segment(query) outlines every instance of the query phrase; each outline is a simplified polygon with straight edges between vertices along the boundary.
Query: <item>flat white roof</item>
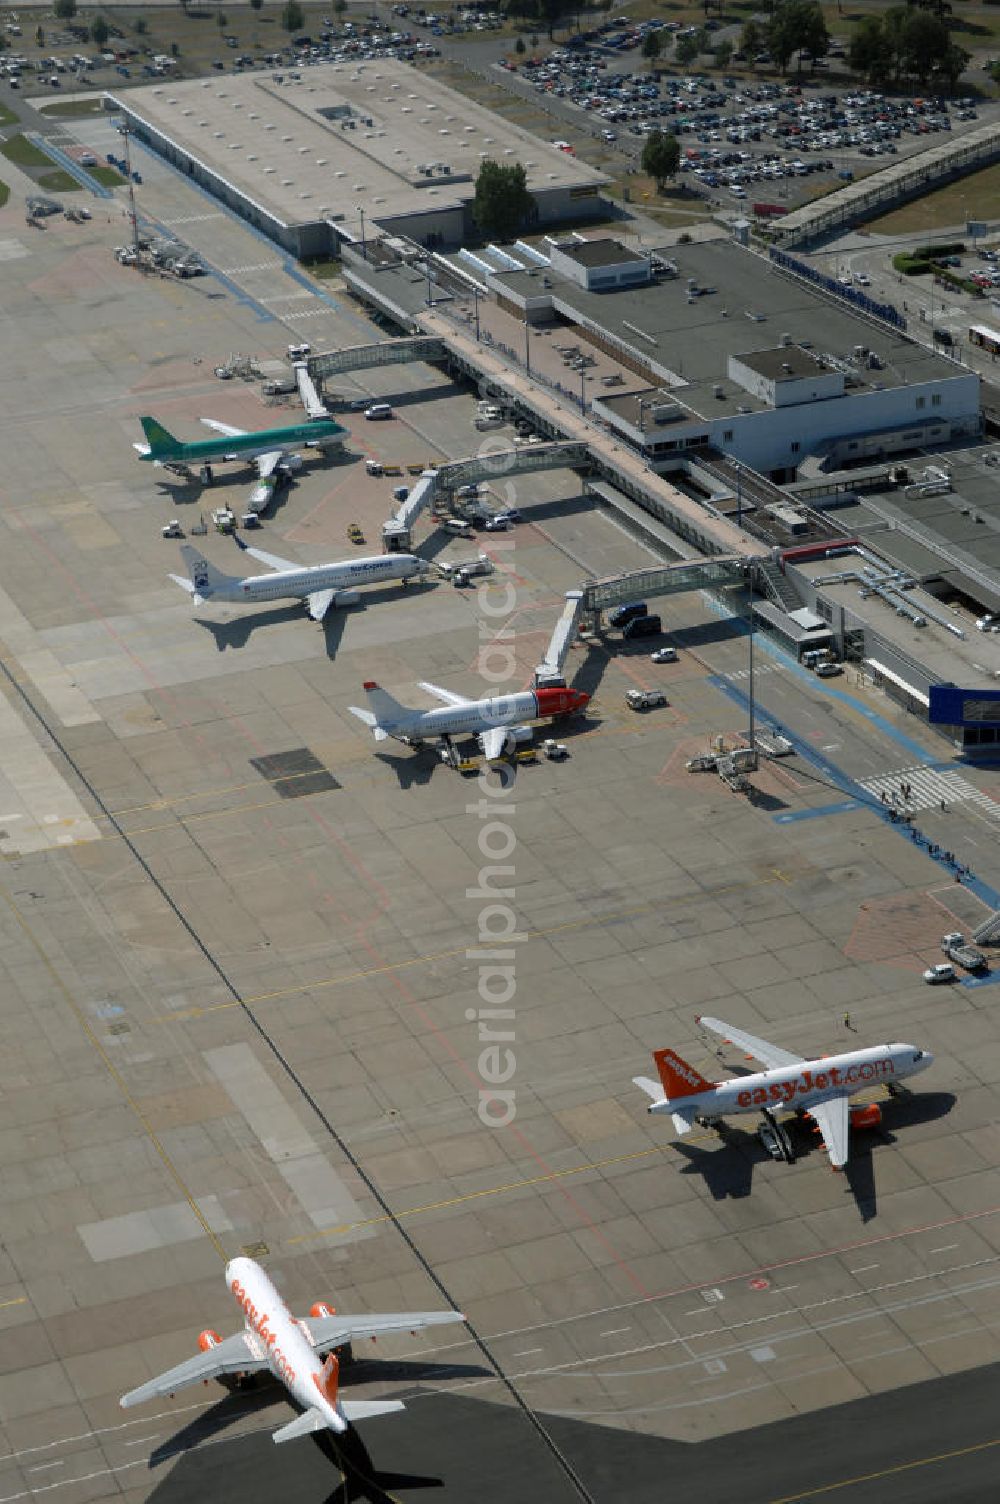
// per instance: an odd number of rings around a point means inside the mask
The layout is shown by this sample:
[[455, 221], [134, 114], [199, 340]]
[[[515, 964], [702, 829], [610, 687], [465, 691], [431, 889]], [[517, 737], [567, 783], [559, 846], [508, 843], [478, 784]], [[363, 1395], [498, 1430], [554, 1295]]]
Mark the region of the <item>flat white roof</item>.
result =
[[586, 189], [607, 181], [604, 173], [549, 145], [446, 86], [432, 74], [392, 58], [220, 76], [183, 82], [167, 80], [111, 98], [287, 225], [327, 219], [359, 221], [358, 205], [371, 220], [450, 209], [471, 199], [481, 162], [489, 156], [502, 164], [523, 163], [530, 191]]

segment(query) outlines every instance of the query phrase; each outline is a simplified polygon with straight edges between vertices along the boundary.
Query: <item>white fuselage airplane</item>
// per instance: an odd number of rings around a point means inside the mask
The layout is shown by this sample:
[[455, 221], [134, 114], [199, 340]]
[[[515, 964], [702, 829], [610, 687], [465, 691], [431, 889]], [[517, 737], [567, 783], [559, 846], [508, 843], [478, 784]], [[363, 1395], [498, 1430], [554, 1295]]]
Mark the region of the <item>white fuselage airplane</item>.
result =
[[486, 758], [500, 758], [508, 741], [524, 741], [531, 735], [530, 727], [524, 723], [543, 717], [566, 714], [583, 708], [589, 701], [589, 694], [567, 688], [546, 688], [472, 700], [427, 682], [421, 682], [419, 687], [444, 702], [444, 709], [420, 710], [405, 707], [373, 682], [365, 682], [364, 687], [370, 708], [348, 707], [355, 716], [371, 728], [376, 741], [393, 737], [409, 745], [455, 736], [477, 735]]
[[197, 1340], [201, 1353], [121, 1397], [121, 1407], [129, 1407], [155, 1397], [168, 1396], [187, 1385], [229, 1375], [245, 1375], [267, 1369], [282, 1383], [303, 1413], [272, 1434], [276, 1444], [324, 1429], [341, 1435], [351, 1422], [404, 1409], [401, 1401], [341, 1401], [338, 1396], [339, 1361], [335, 1350], [357, 1339], [465, 1320], [457, 1310], [358, 1317], [341, 1316], [324, 1304], [314, 1304], [308, 1318], [294, 1318], [266, 1272], [253, 1260], [239, 1256], [226, 1266], [226, 1281], [245, 1318], [244, 1330], [225, 1339], [212, 1330], [203, 1331]]
[[718, 1019], [701, 1017], [696, 1022], [762, 1062], [768, 1069], [713, 1084], [670, 1049], [657, 1050], [653, 1056], [660, 1078], [659, 1084], [641, 1076], [632, 1079], [652, 1100], [649, 1113], [671, 1113], [677, 1133], [687, 1134], [696, 1120], [712, 1120], [732, 1114], [785, 1110], [808, 1113], [817, 1124], [834, 1169], [842, 1169], [849, 1156], [849, 1123], [857, 1127], [876, 1127], [882, 1116], [876, 1103], [849, 1110], [849, 1099], [855, 1093], [883, 1085], [891, 1090], [896, 1083], [927, 1068], [933, 1061], [932, 1054], [900, 1041], [810, 1060], [785, 1050]]
[[189, 570], [189, 579], [175, 574], [169, 577], [188, 593], [196, 606], [209, 601], [260, 603], [282, 599], [304, 599], [311, 618], [321, 622], [331, 606], [355, 604], [357, 587], [395, 580], [404, 581], [430, 573], [434, 567], [426, 560], [412, 554], [392, 553], [304, 567], [250, 546], [237, 539], [240, 548], [253, 558], [269, 566], [273, 573], [242, 578], [226, 575], [190, 545], [182, 545], [181, 554]]

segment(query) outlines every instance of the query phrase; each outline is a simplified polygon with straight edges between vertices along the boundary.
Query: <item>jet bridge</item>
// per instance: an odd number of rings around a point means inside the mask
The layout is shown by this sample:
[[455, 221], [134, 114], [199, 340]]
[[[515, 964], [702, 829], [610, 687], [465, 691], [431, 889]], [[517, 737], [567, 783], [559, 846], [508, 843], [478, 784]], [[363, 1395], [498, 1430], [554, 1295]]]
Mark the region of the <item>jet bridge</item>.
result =
[[583, 587], [581, 613], [597, 619], [601, 612], [637, 600], [684, 593], [693, 590], [745, 584], [749, 560], [737, 555], [716, 555], [697, 560], [684, 560], [585, 583]]
[[308, 419], [317, 419], [329, 417], [329, 411], [321, 399], [309, 370], [309, 361], [296, 361], [293, 367], [297, 388]]
[[565, 684], [564, 669], [569, 650], [576, 637], [583, 611], [584, 592], [580, 590], [567, 592], [564, 607], [554, 629], [544, 658], [534, 671], [535, 687], [561, 687]]
[[340, 350], [310, 356], [306, 362], [310, 376], [314, 382], [321, 382], [330, 376], [379, 367], [423, 361], [432, 363], [446, 359], [448, 352], [441, 338], [430, 336], [418, 336], [384, 341], [362, 346], [346, 347]]
[[396, 514], [383, 525], [383, 546], [386, 551], [408, 551], [412, 545], [412, 529], [419, 515], [445, 493], [452, 493], [461, 486], [512, 475], [533, 473], [562, 468], [581, 468], [589, 463], [588, 445], [580, 442], [529, 445], [444, 464], [435, 470], [426, 470]]

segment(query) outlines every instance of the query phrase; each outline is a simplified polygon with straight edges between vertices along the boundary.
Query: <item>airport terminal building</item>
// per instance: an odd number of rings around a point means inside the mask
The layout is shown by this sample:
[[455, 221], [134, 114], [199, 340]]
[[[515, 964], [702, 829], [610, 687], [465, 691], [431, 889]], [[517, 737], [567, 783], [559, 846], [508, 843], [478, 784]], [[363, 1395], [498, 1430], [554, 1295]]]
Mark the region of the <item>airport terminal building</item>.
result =
[[429, 246], [456, 246], [472, 236], [471, 205], [482, 160], [523, 164], [541, 228], [601, 214], [605, 174], [510, 123], [409, 64], [381, 59], [357, 63], [333, 63], [298, 69], [219, 76], [179, 83], [171, 80], [104, 98], [106, 107], [125, 118], [135, 135], [291, 254], [303, 258], [337, 253], [342, 240], [360, 241], [380, 227]]
[[979, 377], [962, 365], [886, 323], [863, 317], [848, 300], [822, 294], [762, 256], [726, 239], [673, 247], [668, 258], [639, 255], [611, 239], [554, 244], [547, 264], [495, 271], [486, 278], [501, 307], [534, 326], [557, 321], [596, 349], [612, 354], [646, 384], [625, 394], [597, 393], [591, 402], [595, 415], [658, 467], [669, 468], [683, 453], [709, 446], [782, 482], [793, 479], [808, 456], [830, 468], [975, 436], [981, 427]]

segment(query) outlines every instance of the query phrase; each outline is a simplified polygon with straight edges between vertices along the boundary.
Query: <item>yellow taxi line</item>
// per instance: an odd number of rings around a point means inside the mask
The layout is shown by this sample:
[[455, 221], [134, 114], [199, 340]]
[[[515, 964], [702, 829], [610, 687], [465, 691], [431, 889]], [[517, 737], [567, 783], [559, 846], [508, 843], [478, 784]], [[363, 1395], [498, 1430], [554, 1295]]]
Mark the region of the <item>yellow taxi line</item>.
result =
[[[161, 1017], [158, 1022], [167, 1024], [182, 1021], [241, 1006], [252, 1006], [401, 971], [417, 966], [465, 955], [468, 947], [463, 945], [434, 953], [417, 955], [402, 961], [358, 970], [274, 990], [270, 992], [177, 1011]], [[549, 937], [584, 927], [618, 922], [658, 911], [658, 905], [644, 904], [633, 908], [600, 915], [590, 915], [550, 927], [525, 932], [526, 941]], [[722, 897], [731, 892], [740, 891], [749, 886], [762, 886], [777, 882], [788, 883], [791, 879], [777, 869], [772, 869], [771, 875], [755, 879], [751, 884], [744, 883], [732, 884], [712, 892], [711, 897]], [[700, 901], [707, 895], [699, 891], [671, 899], [673, 905]]]
[[[669, 1142], [645, 1149], [523, 1179], [402, 1210], [389, 1215], [382, 1215], [345, 1224], [315, 1230], [309, 1233], [297, 1235], [287, 1240], [291, 1244], [298, 1244], [319, 1237], [343, 1235], [350, 1232], [396, 1221], [402, 1218], [452, 1208], [469, 1202], [500, 1195], [596, 1170], [664, 1153], [673, 1146]], [[699, 1135], [692, 1138], [692, 1142], [707, 1140], [711, 1135]]]

